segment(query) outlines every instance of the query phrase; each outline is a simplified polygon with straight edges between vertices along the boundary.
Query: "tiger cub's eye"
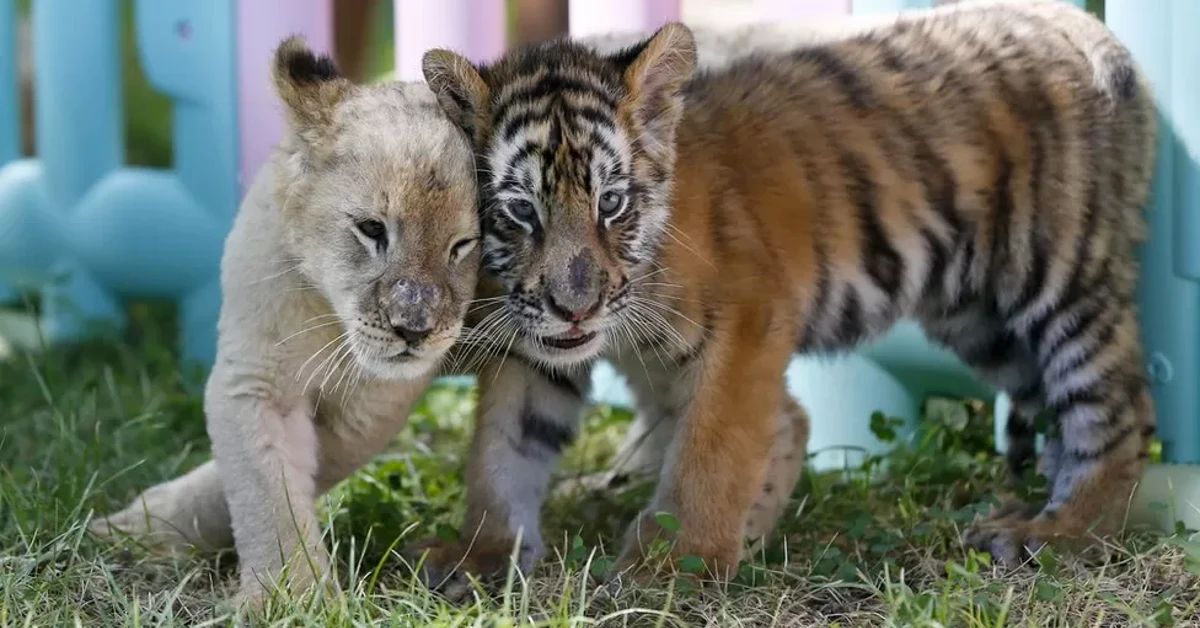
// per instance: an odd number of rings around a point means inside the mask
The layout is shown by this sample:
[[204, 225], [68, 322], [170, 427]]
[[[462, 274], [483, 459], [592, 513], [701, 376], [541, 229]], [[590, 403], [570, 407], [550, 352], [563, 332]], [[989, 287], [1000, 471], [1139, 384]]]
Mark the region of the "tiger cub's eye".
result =
[[617, 214], [623, 207], [625, 203], [625, 196], [619, 192], [610, 190], [603, 193], [599, 199], [598, 208], [599, 212], [602, 217], [611, 217]]

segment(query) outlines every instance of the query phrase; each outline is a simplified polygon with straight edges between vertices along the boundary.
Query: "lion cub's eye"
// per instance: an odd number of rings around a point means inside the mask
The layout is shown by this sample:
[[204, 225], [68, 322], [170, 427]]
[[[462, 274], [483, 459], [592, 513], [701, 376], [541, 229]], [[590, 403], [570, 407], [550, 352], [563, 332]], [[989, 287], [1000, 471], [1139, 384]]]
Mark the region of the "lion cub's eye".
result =
[[599, 215], [603, 218], [610, 218], [618, 214], [625, 204], [625, 196], [620, 192], [611, 190], [603, 193], [600, 197], [598, 204]]
[[356, 226], [361, 233], [368, 238], [374, 240], [380, 244], [386, 244], [386, 227], [382, 222], [372, 219], [359, 221]]
[[474, 249], [477, 242], [477, 238], [465, 238], [458, 241], [451, 247], [450, 254], [450, 259], [451, 263], [458, 263], [463, 259]]

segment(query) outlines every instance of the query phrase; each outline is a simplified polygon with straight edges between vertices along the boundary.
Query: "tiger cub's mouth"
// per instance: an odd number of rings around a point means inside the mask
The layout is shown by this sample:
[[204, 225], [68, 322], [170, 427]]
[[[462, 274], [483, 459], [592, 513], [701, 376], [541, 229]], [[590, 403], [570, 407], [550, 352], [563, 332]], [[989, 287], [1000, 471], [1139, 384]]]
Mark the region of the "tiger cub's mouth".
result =
[[542, 344], [555, 349], [568, 350], [580, 347], [592, 341], [597, 336], [597, 332], [588, 332], [575, 328], [565, 333], [554, 336], [544, 336], [539, 339]]

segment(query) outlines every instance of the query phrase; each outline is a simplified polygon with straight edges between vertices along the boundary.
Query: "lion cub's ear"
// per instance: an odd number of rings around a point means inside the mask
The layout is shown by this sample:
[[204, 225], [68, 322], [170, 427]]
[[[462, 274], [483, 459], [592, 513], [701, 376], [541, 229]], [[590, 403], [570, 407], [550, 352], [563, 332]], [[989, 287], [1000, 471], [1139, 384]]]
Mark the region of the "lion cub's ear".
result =
[[285, 106], [289, 128], [311, 147], [321, 144], [332, 128], [335, 108], [349, 93], [354, 85], [341, 75], [331, 58], [326, 55], [318, 56], [309, 49], [303, 37], [294, 35], [284, 40], [275, 51], [272, 72], [275, 89]]
[[473, 138], [480, 118], [483, 114], [490, 91], [479, 71], [468, 59], [457, 53], [443, 49], [434, 49], [426, 52], [423, 57], [422, 68], [427, 84], [436, 96], [440, 105], [451, 121]]

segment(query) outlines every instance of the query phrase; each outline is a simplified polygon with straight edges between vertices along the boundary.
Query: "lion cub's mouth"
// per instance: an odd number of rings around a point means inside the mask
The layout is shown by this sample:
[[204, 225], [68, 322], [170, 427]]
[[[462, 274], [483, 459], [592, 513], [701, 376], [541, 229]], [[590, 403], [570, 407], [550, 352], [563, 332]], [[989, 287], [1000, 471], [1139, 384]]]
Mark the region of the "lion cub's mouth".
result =
[[386, 360], [394, 362], [409, 362], [418, 360], [422, 358], [422, 356], [415, 353], [407, 347], [406, 349], [386, 357]]

